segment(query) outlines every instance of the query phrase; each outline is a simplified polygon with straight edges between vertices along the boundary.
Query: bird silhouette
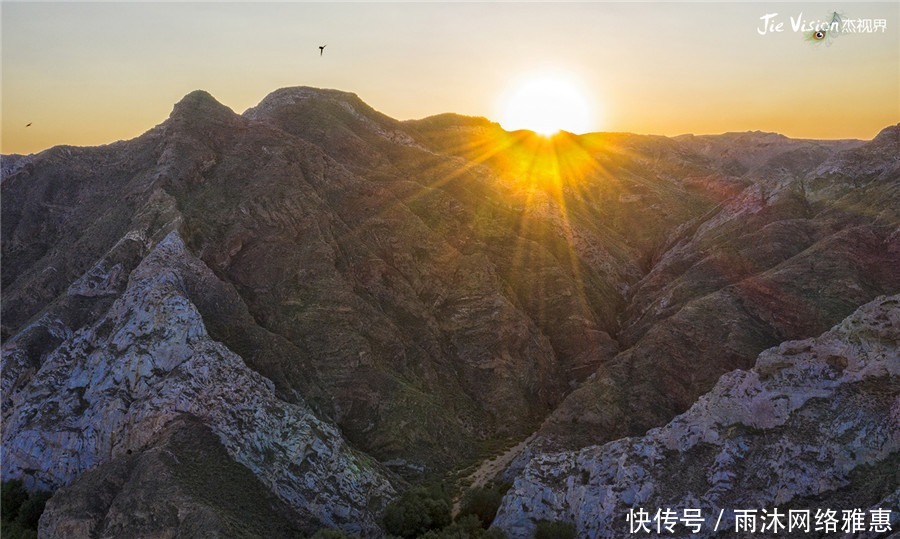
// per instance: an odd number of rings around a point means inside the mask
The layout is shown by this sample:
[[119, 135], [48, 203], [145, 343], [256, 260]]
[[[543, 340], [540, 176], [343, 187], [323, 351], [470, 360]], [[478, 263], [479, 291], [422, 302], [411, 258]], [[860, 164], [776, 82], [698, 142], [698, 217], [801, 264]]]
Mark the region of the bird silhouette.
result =
[[28, 122], [30, 123], [26, 124], [25, 128], [26, 126], [26, 128], [31, 126], [32, 124], [32, 122]]
[[324, 50], [327, 45], [319, 46], [320, 52], [320, 56], [322, 56], [324, 52]]

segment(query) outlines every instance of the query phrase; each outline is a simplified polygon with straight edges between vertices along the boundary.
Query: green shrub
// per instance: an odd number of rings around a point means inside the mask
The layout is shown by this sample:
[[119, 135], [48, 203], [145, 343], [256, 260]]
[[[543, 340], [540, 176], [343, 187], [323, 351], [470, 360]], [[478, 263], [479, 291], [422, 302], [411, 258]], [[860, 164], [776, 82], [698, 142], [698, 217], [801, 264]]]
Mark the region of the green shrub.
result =
[[29, 496], [25, 502], [20, 506], [17, 520], [24, 528], [28, 529], [37, 530], [39, 519], [43, 512], [47, 501], [51, 498], [51, 493], [43, 491], [37, 491]]
[[387, 507], [383, 519], [385, 530], [388, 534], [399, 536], [408, 539], [413, 539], [431, 530], [438, 530], [450, 524], [451, 520], [451, 499], [444, 489], [440, 487], [416, 487], [406, 493]]
[[37, 539], [37, 531], [32, 529], [27, 529], [21, 526], [21, 524], [17, 522], [8, 523], [4, 522], [2, 526], [2, 539]]
[[28, 494], [23, 485], [22, 481], [18, 479], [13, 479], [3, 482], [0, 488], [0, 516], [3, 522], [9, 523], [14, 521], [18, 515], [20, 507], [28, 499]]
[[350, 534], [338, 529], [323, 528], [317, 531], [310, 539], [358, 539], [358, 536], [354, 534]]
[[571, 523], [559, 521], [540, 521], [537, 525], [533, 539], [576, 539], [576, 527]]
[[461, 502], [460, 515], [476, 515], [480, 521], [483, 528], [488, 528], [493, 521], [500, 506], [503, 495], [509, 486], [505, 488], [501, 487], [485, 488], [477, 488], [467, 491]]
[[47, 501], [51, 497], [51, 493], [43, 491], [37, 491], [31, 494], [26, 491], [21, 480], [13, 479], [3, 482], [0, 488], [0, 520], [2, 520], [2, 533], [4, 539], [31, 539], [37, 537], [36, 531], [39, 519], [44, 510]]
[[460, 518], [451, 525], [439, 530], [432, 530], [421, 536], [419, 539], [483, 539], [485, 536], [485, 531], [481, 526], [479, 519], [474, 515], [468, 515]]
[[503, 531], [497, 528], [490, 528], [492, 529], [485, 530], [483, 534], [481, 535], [480, 539], [507, 539], [507, 534]]

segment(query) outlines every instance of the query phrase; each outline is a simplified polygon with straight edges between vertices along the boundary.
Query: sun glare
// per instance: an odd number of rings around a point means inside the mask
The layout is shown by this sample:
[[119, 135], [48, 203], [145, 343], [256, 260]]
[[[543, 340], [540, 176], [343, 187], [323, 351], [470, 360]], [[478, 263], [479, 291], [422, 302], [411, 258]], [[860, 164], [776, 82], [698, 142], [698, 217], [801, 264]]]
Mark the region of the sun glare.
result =
[[500, 123], [506, 130], [526, 129], [548, 136], [563, 130], [578, 134], [591, 131], [591, 107], [587, 99], [579, 89], [576, 83], [564, 77], [556, 76], [542, 76], [528, 79], [516, 88], [504, 102]]

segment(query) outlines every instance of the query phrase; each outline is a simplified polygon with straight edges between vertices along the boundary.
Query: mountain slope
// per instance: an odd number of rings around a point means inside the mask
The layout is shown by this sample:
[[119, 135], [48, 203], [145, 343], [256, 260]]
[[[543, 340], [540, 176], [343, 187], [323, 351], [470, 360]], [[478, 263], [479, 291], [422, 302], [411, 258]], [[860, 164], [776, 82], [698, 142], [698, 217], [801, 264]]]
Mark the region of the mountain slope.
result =
[[[785, 340], [816, 336], [872, 298], [899, 290], [897, 126], [871, 141], [799, 141], [756, 134], [674, 139], [618, 133], [540, 137], [527, 132], [507, 133], [487, 120], [448, 115], [404, 123], [386, 117], [350, 93], [300, 87], [278, 90], [239, 116], [202, 90], [184, 96], [166, 121], [136, 139], [96, 148], [57, 147], [33, 156], [4, 157], [2, 171], [3, 477], [23, 477], [31, 487], [63, 488], [50, 506], [46, 530], [63, 535], [70, 520], [88, 529], [144, 530], [140, 522], [128, 523], [121, 502], [142, 499], [139, 486], [153, 470], [185, 480], [171, 492], [224, 534], [259, 533], [258, 525], [243, 523], [231, 499], [206, 494], [161, 455], [229, 455], [223, 465], [252, 491], [272, 493], [253, 512], [279, 530], [338, 526], [376, 537], [382, 508], [409, 482], [446, 477], [486, 457], [495, 448], [534, 436], [504, 475], [513, 479], [531, 457], [556, 448], [575, 449], [645, 432], [686, 410], [726, 372], [751, 366], [758, 352]], [[98, 488], [109, 505], [79, 506], [77, 493]], [[182, 444], [185, 428], [205, 433], [198, 447]], [[165, 518], [156, 531], [182, 529], [190, 520]], [[169, 514], [166, 504], [148, 507], [152, 514]]]
[[227, 537], [299, 536], [322, 525], [316, 520], [302, 519], [290, 505], [276, 497], [245, 468], [234, 463], [211, 431], [197, 420], [185, 417], [170, 422], [158, 434], [159, 440], [149, 449], [133, 455], [121, 455], [104, 465], [83, 474], [73, 484], [56, 491], [40, 520], [39, 536], [44, 537], [145, 537], [171, 533], [191, 537], [208, 536]]
[[4, 473], [26, 472], [32, 484], [49, 489], [72, 482], [84, 472], [123, 456], [157, 450], [160, 430], [184, 417], [195, 418], [214, 433], [232, 460], [248, 469], [270, 490], [305, 517], [307, 522], [344, 526], [369, 534], [378, 529], [375, 515], [395, 491], [385, 471], [346, 445], [336, 428], [318, 420], [301, 402], [290, 404], [276, 398], [272, 383], [247, 367], [237, 355], [208, 337], [199, 313], [185, 291], [215, 278], [206, 267], [187, 253], [175, 231], [154, 247], [132, 272], [124, 292], [101, 318], [75, 332], [64, 331], [62, 344], [42, 359], [39, 370], [26, 379], [29, 364], [16, 338], [6, 344], [3, 373], [4, 393], [10, 400], [4, 408]]
[[[844, 153], [870, 152], [870, 166], [882, 166], [880, 179], [863, 181], [857, 186], [822, 181], [817, 170], [808, 171], [802, 179], [768, 183], [756, 182], [674, 234], [653, 267], [637, 284], [623, 315], [619, 340], [624, 350], [566, 398], [541, 428], [544, 434], [534, 442], [537, 446], [574, 447], [641, 433], [685, 410], [724, 373], [736, 368], [749, 368], [758, 352], [783, 341], [817, 335], [875, 296], [900, 290], [900, 275], [893, 268], [900, 266], [900, 211], [900, 176], [891, 172], [896, 166], [893, 157], [900, 148], [897, 139], [886, 145], [883, 137]], [[653, 376], [635, 376], [636, 372], [653, 372]]]
[[876, 298], [819, 338], [786, 342], [761, 354], [752, 370], [729, 372], [686, 413], [638, 438], [627, 438], [577, 451], [546, 455], [532, 460], [505, 497], [494, 525], [508, 532], [511, 538], [527, 538], [539, 519], [575, 522], [579, 537], [620, 537], [629, 533], [628, 510], [642, 508], [653, 514], [657, 508], [700, 509], [706, 520], [699, 535], [679, 524], [674, 536], [713, 537], [719, 509], [726, 509], [718, 529], [735, 531], [735, 509], [836, 509], [895, 509], [900, 497], [896, 466], [900, 455], [900, 356], [897, 345], [900, 335], [900, 296]]

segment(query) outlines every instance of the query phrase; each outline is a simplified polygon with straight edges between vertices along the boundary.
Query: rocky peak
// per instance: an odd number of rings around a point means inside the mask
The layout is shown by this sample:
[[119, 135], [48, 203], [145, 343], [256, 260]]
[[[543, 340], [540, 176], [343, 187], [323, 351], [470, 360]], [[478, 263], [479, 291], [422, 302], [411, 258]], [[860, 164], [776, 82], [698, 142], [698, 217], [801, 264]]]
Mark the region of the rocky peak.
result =
[[15, 154], [10, 155], [5, 155], [0, 162], [0, 182], [4, 182], [11, 176], [28, 165], [32, 160], [30, 156]]
[[182, 125], [186, 124], [194, 126], [199, 125], [209, 126], [214, 125], [226, 126], [234, 124], [240, 117], [232, 110], [219, 102], [208, 92], [201, 90], [195, 90], [184, 96], [174, 107], [167, 121], [168, 124]]
[[[896, 378], [877, 375], [854, 356], [825, 357], [825, 375], [845, 363], [833, 406], [815, 396], [803, 403], [780, 380], [798, 370], [779, 367], [778, 349], [747, 375], [760, 352], [783, 341], [817, 336], [870, 300], [900, 290], [896, 234], [897, 176], [840, 176], [814, 184], [808, 176], [825, 158], [862, 142], [792, 141], [767, 134], [746, 135], [776, 142], [767, 147], [717, 137], [671, 138], [614, 133], [568, 136], [575, 181], [540, 183], [554, 175], [533, 168], [536, 137], [504, 132], [498, 125], [448, 115], [409, 123], [391, 120], [347, 92], [286, 87], [239, 117], [203, 91], [186, 95], [166, 122], [140, 138], [98, 149], [61, 147], [33, 156], [4, 159], [2, 191], [3, 305], [3, 476], [28, 478], [27, 486], [69, 485], [54, 497], [43, 536], [88, 537], [60, 528], [78, 520], [84, 491], [121, 500], [87, 523], [97, 530], [130, 518], [115, 536], [134, 536], [145, 521], [164, 536], [184, 522], [156, 523], [133, 515], [166, 513], [193, 498], [195, 510], [265, 521], [264, 509], [233, 513], [230, 501], [198, 491], [189, 466], [170, 466], [168, 453], [226, 462], [295, 513], [283, 527], [310, 522], [377, 537], [381, 510], [403, 485], [377, 459], [414, 481], [459, 470], [497, 444], [526, 439], [543, 419], [546, 427], [528, 439], [562, 441], [551, 448], [529, 442], [523, 453], [539, 458], [525, 475], [556, 474], [547, 492], [577, 504], [558, 484], [581, 485], [590, 511], [602, 505], [592, 486], [606, 480], [589, 461], [610, 442], [666, 424], [712, 389], [723, 373], [736, 390], [763, 388], [750, 415], [721, 398], [712, 401], [737, 430], [696, 422], [708, 407], [683, 420], [727, 441], [755, 429], [777, 436], [784, 420], [829, 433], [849, 414], [852, 426], [883, 418], [884, 401], [873, 392], [895, 395]], [[696, 444], [681, 426], [655, 435], [655, 454], [678, 451], [686, 461], [678, 475], [703, 474], [711, 441]], [[889, 169], [894, 128], [838, 163], [841, 174]], [[168, 469], [188, 481], [184, 490], [158, 496], [146, 477], [165, 477]], [[556, 468], [549, 451], [585, 449], [582, 467], [565, 452]], [[515, 491], [531, 509], [534, 492], [523, 482]], [[768, 455], [773, 447], [765, 437], [750, 440]], [[663, 476], [652, 464], [637, 463], [651, 478]], [[615, 445], [630, 456], [634, 437]], [[631, 484], [661, 485], [633, 474]], [[139, 500], [164, 500], [145, 512]], [[180, 435], [203, 429], [188, 445]], [[748, 457], [751, 470], [769, 469]], [[639, 499], [639, 487], [620, 499]], [[838, 447], [847, 463], [859, 460]], [[815, 467], [808, 478], [830, 473]]]
[[305, 519], [331, 526], [339, 525], [367, 536], [377, 533], [377, 514], [395, 492], [390, 474], [350, 447], [335, 426], [317, 419], [303, 401], [289, 403], [276, 397], [273, 382], [247, 367], [243, 359], [209, 336], [201, 314], [185, 290], [216, 279], [207, 266], [190, 254], [175, 231], [162, 240], [132, 272], [126, 290], [94, 324], [75, 332], [61, 331], [62, 343], [43, 358], [40, 370], [29, 378], [27, 352], [14, 338], [3, 350], [4, 389], [14, 387], [9, 403], [4, 405], [3, 456], [4, 477], [25, 477], [29, 485], [54, 488], [70, 484], [88, 470], [105, 467], [116, 458], [147, 451], [160, 444], [159, 434], [169, 425], [183, 416], [194, 417], [213, 432], [231, 459], [249, 470], [280, 499], [298, 510]]
[[[900, 329], [900, 296], [880, 297], [858, 309], [855, 313], [818, 338], [787, 342], [761, 353], [753, 369], [729, 372], [687, 412], [641, 437], [625, 438], [579, 451], [548, 454], [532, 460], [506, 496], [494, 523], [514, 539], [529, 537], [537, 520], [563, 520], [575, 523], [580, 538], [625, 537], [629, 529], [625, 517], [629, 510], [665, 508], [699, 508], [707, 519], [700, 534], [690, 537], [710, 537], [718, 510], [724, 509], [723, 529], [734, 528], [734, 510], [746, 508], [827, 508], [837, 510], [895, 508], [900, 492], [890, 479], [900, 445], [900, 383], [900, 360], [896, 345]], [[683, 527], [676, 536], [688, 536]]]
[[285, 109], [300, 104], [308, 104], [312, 102], [341, 102], [374, 112], [372, 108], [367, 105], [354, 93], [330, 89], [322, 89], [304, 86], [282, 88], [270, 93], [256, 106], [244, 111], [243, 116], [251, 120], [264, 121], [274, 118]]
[[371, 129], [398, 128], [399, 122], [376, 111], [353, 93], [329, 89], [322, 89], [300, 86], [279, 89], [269, 94], [255, 107], [249, 109], [243, 113], [244, 117], [250, 120], [273, 123], [283, 128], [294, 115], [312, 112], [328, 112], [333, 117], [338, 110], [348, 113], [351, 118], [362, 122]]
[[815, 179], [823, 179], [833, 183], [844, 183], [856, 188], [867, 181], [881, 179], [889, 181], [895, 179], [900, 171], [900, 124], [884, 128], [874, 139], [859, 146], [837, 153], [811, 173], [811, 177]]
[[770, 180], [778, 176], [782, 169], [789, 169], [792, 177], [799, 177], [811, 170], [835, 153], [862, 145], [863, 141], [853, 140], [827, 140], [793, 139], [777, 133], [755, 131], [749, 132], [730, 132], [718, 135], [683, 135], [674, 138], [688, 149], [710, 159], [730, 175], [741, 176], [757, 182]]
[[881, 142], [897, 144], [900, 143], [900, 123], [887, 127], [880, 131], [873, 140], [873, 142]]
[[478, 116], [470, 116], [453, 113], [444, 113], [417, 120], [409, 120], [403, 123], [409, 126], [432, 129], [439, 128], [472, 128], [497, 126], [498, 125], [487, 118]]
[[334, 157], [341, 157], [341, 153], [358, 156], [365, 153], [356, 140], [361, 138], [371, 144], [387, 141], [406, 146], [419, 146], [404, 130], [400, 122], [377, 111], [352, 93], [329, 89], [321, 89], [303, 86], [283, 88], [272, 92], [257, 105], [244, 112], [243, 117], [253, 121], [269, 123], [294, 135], [342, 152], [333, 152]]

